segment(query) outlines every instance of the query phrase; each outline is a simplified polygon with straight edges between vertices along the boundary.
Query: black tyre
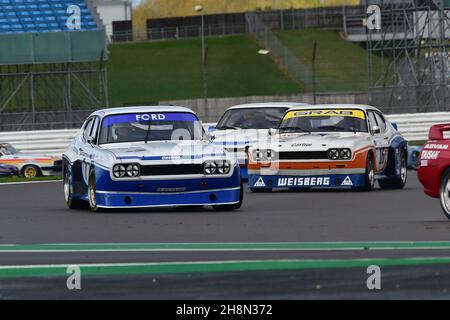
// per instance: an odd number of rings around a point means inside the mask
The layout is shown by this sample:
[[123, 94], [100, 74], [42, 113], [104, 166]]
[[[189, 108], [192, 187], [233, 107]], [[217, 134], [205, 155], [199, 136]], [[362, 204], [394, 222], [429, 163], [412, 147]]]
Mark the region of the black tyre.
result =
[[370, 191], [374, 189], [375, 179], [375, 174], [374, 167], [373, 156], [369, 153], [366, 160], [366, 167], [364, 181], [365, 179], [365, 185], [362, 187], [358, 187], [353, 189], [360, 191]]
[[450, 218], [450, 169], [447, 169], [444, 173], [441, 179], [440, 188], [440, 197], [441, 207], [445, 215], [449, 220]]
[[403, 149], [401, 152], [401, 161], [400, 176], [392, 179], [383, 179], [378, 181], [379, 184], [382, 189], [402, 189], [406, 185], [407, 177], [407, 155], [406, 153]]
[[213, 209], [217, 211], [233, 211], [238, 209], [242, 206], [244, 193], [244, 190], [242, 182], [241, 181], [240, 190], [239, 202], [234, 204], [224, 205], [217, 205], [213, 206]]
[[103, 211], [103, 209], [98, 207], [97, 201], [96, 188], [96, 180], [95, 173], [94, 169], [91, 169], [90, 172], [88, 182], [88, 199], [90, 210], [93, 212], [99, 212]]
[[83, 201], [75, 198], [74, 196], [72, 180], [72, 169], [70, 165], [65, 165], [64, 169], [63, 180], [63, 187], [65, 200], [67, 205], [69, 209], [79, 209], [85, 207], [86, 205]]
[[42, 175], [40, 168], [34, 165], [27, 165], [22, 168], [21, 172], [23, 176], [24, 177], [30, 179], [37, 177]]

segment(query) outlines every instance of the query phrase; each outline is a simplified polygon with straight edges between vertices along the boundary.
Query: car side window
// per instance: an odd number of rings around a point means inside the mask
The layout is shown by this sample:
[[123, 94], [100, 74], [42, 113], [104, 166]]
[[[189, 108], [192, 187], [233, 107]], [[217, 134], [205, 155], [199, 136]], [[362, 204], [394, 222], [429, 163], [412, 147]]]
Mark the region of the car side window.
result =
[[95, 145], [97, 140], [97, 135], [98, 131], [99, 123], [100, 122], [98, 117], [95, 117], [94, 120], [91, 131], [89, 138], [91, 138], [94, 143]]
[[94, 122], [94, 118], [90, 118], [92, 119], [89, 119], [84, 128], [83, 135], [83, 140], [87, 142], [89, 140], [92, 128]]
[[369, 113], [368, 111], [368, 115], [369, 121], [370, 131], [373, 132], [373, 130], [372, 130], [374, 126], [378, 126], [374, 113], [370, 111]]
[[387, 126], [386, 121], [382, 115], [378, 113], [375, 113], [375, 117], [379, 127], [380, 127], [380, 132], [382, 133], [386, 131]]

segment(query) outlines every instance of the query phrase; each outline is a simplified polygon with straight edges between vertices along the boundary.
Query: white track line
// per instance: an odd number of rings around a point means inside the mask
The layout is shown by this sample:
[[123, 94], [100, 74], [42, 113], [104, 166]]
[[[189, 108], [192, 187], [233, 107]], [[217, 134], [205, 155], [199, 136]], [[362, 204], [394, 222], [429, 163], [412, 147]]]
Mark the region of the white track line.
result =
[[39, 181], [21, 182], [13, 182], [1, 183], [0, 181], [0, 186], [15, 185], [32, 184], [50, 183], [58, 182], [62, 182], [64, 180], [49, 180], [47, 181]]

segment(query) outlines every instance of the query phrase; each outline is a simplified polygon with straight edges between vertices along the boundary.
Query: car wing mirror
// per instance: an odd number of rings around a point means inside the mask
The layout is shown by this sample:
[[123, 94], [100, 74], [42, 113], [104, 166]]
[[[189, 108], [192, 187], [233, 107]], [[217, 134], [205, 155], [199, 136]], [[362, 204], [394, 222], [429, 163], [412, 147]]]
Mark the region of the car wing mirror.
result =
[[272, 128], [271, 127], [268, 131], [268, 134], [271, 136], [276, 134], [277, 130], [278, 129]]
[[208, 132], [205, 132], [205, 137], [206, 135], [207, 140], [213, 141], [215, 140], [215, 136], [212, 134]]
[[381, 132], [380, 127], [375, 125], [375, 126], [372, 127], [372, 132], [375, 134], [379, 134]]
[[94, 146], [95, 139], [92, 137], [90, 137], [87, 141], [87, 143], [91, 145], [92, 146]]

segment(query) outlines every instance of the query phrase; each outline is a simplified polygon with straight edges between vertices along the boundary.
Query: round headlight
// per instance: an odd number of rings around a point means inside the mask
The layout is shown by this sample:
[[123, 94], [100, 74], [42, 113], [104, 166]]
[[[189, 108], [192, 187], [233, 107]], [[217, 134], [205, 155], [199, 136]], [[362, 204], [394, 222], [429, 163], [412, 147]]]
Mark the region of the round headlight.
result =
[[258, 149], [259, 150], [254, 150], [253, 153], [253, 158], [257, 161], [261, 161], [262, 157], [262, 154], [260, 150]]
[[221, 174], [228, 174], [230, 171], [231, 166], [229, 162], [225, 160], [223, 161], [219, 161], [217, 165], [217, 171]]
[[352, 159], [351, 158], [351, 150], [346, 148], [345, 149], [341, 149], [340, 154], [341, 159], [346, 160]]
[[339, 158], [339, 150], [337, 149], [330, 149], [328, 152], [328, 158], [332, 160], [338, 160]]
[[275, 155], [274, 151], [269, 149], [270, 150], [266, 150], [266, 159], [270, 161], [271, 160], [274, 158], [274, 153]]
[[209, 162], [205, 162], [204, 166], [204, 170], [205, 174], [214, 174], [216, 172], [217, 168], [217, 164], [213, 161], [207, 161]]
[[113, 168], [113, 173], [114, 177], [119, 178], [120, 178], [124, 177], [126, 173], [126, 169], [124, 165], [115, 165]]
[[136, 164], [131, 164], [127, 166], [126, 170], [129, 177], [138, 177], [140, 173], [139, 170], [139, 166]]

